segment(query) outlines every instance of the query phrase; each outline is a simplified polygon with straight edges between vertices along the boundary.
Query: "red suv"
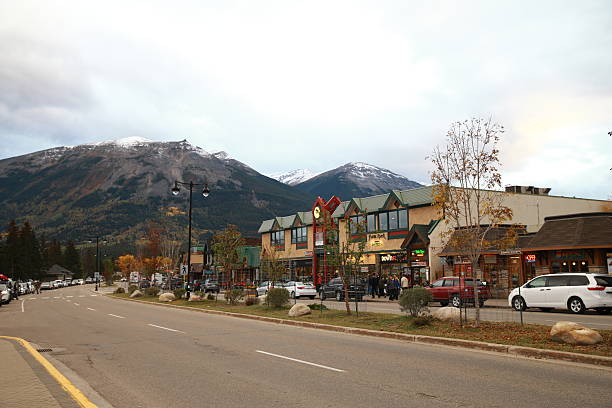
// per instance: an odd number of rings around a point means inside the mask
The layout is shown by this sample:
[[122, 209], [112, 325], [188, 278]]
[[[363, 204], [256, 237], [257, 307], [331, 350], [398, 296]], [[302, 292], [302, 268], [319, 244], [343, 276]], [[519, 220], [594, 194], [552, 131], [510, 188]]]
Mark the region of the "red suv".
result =
[[[432, 294], [432, 300], [440, 302], [441, 306], [446, 306], [450, 303], [453, 307], [460, 307], [463, 302], [474, 304], [474, 278], [444, 277], [434, 282], [430, 287], [425, 288]], [[490, 292], [488, 288], [485, 284], [478, 280], [478, 285], [479, 305], [482, 307], [484, 303], [490, 296]]]

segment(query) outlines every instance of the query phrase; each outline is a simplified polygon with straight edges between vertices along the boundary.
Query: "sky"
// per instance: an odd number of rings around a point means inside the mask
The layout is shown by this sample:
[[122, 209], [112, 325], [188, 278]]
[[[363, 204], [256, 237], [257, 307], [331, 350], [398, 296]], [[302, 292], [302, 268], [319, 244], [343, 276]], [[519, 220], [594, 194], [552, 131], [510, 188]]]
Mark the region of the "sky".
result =
[[222, 150], [264, 174], [305, 168], [319, 173], [349, 162], [361, 161], [386, 168], [420, 182], [429, 182], [430, 163], [426, 158], [437, 145], [442, 145], [452, 122], [476, 117], [489, 118], [505, 127], [500, 146], [503, 184], [552, 187], [551, 194], [604, 199], [612, 197], [612, 99], [612, 1], [289, 1], [154, 1], [58, 1], [0, 0], [0, 159], [49, 148], [137, 136], [159, 141], [186, 140], [209, 151]]

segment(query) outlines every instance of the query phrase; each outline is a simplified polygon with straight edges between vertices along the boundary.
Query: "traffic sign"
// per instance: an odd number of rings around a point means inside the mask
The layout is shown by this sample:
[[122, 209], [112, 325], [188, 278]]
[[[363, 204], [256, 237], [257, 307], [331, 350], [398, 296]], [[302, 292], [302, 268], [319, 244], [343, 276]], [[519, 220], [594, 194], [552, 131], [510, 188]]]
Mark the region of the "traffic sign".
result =
[[180, 269], [180, 275], [183, 276], [187, 276], [188, 274], [188, 270], [187, 265], [183, 264], [181, 264]]

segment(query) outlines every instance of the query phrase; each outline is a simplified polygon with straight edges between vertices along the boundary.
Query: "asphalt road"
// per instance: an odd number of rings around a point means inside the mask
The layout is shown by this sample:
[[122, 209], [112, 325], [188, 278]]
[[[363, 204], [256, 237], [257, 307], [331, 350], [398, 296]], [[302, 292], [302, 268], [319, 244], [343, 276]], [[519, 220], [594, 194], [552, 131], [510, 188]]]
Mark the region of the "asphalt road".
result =
[[0, 310], [0, 333], [22, 337], [41, 346], [59, 349], [53, 356], [74, 371], [115, 407], [223, 406], [284, 407], [458, 407], [512, 407], [543, 406], [566, 407], [609, 407], [608, 389], [612, 381], [612, 370], [564, 363], [532, 360], [489, 353], [343, 334], [166, 308], [93, 296], [90, 286], [61, 289], [23, 297]]
[[[612, 315], [600, 315], [593, 311], [588, 311], [584, 314], [577, 315], [561, 309], [548, 312], [543, 312], [538, 309], [529, 309], [523, 312], [523, 322], [550, 326], [559, 321], [572, 321], [594, 329], [607, 330], [612, 330]], [[482, 320], [491, 321], [499, 321], [520, 322], [520, 313], [510, 308], [485, 307], [480, 309]], [[398, 302], [368, 302], [366, 296], [366, 301], [359, 303], [359, 310], [369, 312], [401, 314]], [[338, 302], [334, 300], [327, 300], [323, 302], [328, 308], [345, 310], [345, 302]], [[305, 299], [299, 299], [297, 302], [307, 304], [316, 303], [320, 303], [320, 299], [316, 298], [315, 300]], [[475, 314], [473, 306], [467, 308], [469, 318], [473, 318]], [[440, 307], [437, 302], [433, 302], [430, 307], [430, 312]], [[356, 309], [354, 300], [351, 304], [352, 311]]]

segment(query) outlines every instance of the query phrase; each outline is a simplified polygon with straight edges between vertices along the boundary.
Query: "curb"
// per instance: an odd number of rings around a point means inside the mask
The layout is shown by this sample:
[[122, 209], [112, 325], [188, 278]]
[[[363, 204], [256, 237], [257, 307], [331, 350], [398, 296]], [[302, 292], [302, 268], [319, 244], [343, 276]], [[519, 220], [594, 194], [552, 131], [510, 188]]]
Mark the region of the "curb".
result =
[[187, 310], [210, 314], [221, 315], [233, 317], [301, 327], [368, 336], [372, 337], [387, 338], [418, 343], [441, 345], [501, 353], [517, 356], [539, 359], [552, 360], [559, 360], [569, 362], [587, 364], [605, 367], [612, 367], [612, 357], [599, 356], [528, 347], [491, 343], [469, 340], [409, 334], [374, 330], [361, 328], [347, 327], [301, 321], [222, 311], [197, 308], [125, 298], [111, 296], [109, 298], [126, 301]]
[[0, 336], [2, 338], [12, 340], [19, 343], [34, 357], [76, 402], [83, 408], [97, 408], [97, 406], [90, 401], [79, 389], [62, 374], [46, 359], [24, 339], [10, 336]]

